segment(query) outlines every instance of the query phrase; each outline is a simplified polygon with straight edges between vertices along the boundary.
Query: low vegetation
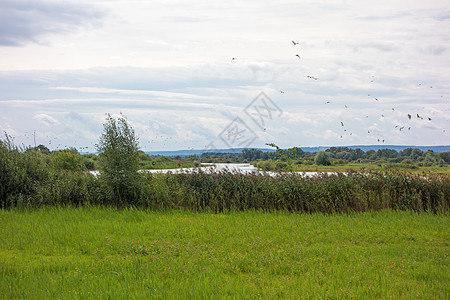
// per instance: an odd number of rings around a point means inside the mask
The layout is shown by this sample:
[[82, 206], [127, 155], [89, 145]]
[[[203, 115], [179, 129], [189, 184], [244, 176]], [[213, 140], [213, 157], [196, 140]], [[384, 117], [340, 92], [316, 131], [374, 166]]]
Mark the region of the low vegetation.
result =
[[57, 208], [48, 207], [37, 210], [0, 210], [0, 298], [11, 299], [121, 299], [171, 298], [243, 299], [252, 298], [277, 299], [320, 298], [345, 299], [447, 299], [450, 292], [448, 283], [450, 279], [448, 250], [449, 236], [448, 216], [394, 211], [340, 215], [277, 213], [250, 211], [225, 214], [195, 213], [184, 211], [151, 211], [131, 209], [121, 210], [95, 207]]

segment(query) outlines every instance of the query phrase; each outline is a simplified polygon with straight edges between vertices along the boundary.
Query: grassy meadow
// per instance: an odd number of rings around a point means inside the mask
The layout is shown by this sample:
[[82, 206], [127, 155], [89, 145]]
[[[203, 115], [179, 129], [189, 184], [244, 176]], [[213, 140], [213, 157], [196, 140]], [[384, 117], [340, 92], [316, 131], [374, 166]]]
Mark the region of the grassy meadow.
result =
[[76, 299], [211, 298], [217, 299], [226, 298], [319, 298], [450, 299], [450, 271], [449, 260], [450, 224], [448, 214], [415, 213], [410, 211], [384, 211], [343, 214], [304, 214], [247, 210], [216, 214], [178, 210], [162, 210], [124, 209], [87, 206], [75, 208], [44, 207], [37, 209], [18, 209], [0, 210], [0, 298], [5, 299]]

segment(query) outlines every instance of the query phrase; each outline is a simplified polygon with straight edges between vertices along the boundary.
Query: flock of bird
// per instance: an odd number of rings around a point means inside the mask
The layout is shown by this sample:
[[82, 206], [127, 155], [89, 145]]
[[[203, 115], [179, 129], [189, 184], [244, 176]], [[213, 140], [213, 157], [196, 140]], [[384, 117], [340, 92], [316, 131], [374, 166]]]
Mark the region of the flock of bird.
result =
[[[404, 116], [407, 117], [406, 121], [422, 120], [428, 121], [432, 121], [432, 118], [428, 116], [426, 118], [418, 114], [420, 113], [415, 113], [415, 117], [412, 113], [408, 113]], [[394, 126], [394, 129], [401, 131], [399, 132], [405, 131], [409, 131], [413, 128], [412, 124], [406, 124], [406, 122], [401, 123], [403, 124], [398, 124]], [[344, 134], [345, 133], [348, 133], [348, 135], [353, 135], [352, 131], [347, 129], [343, 121], [340, 121], [341, 128], [342, 128], [344, 133], [341, 136], [340, 134], [340, 138], [344, 138]], [[380, 143], [385, 143], [385, 138], [379, 134], [375, 137], [376, 141]], [[317, 81], [318, 79], [317, 77], [310, 75], [305, 76], [312, 80]], [[380, 133], [380, 130], [372, 130], [368, 129], [366, 134], [373, 134], [373, 131]], [[380, 102], [380, 98], [371, 96], [371, 94], [368, 94], [368, 97], [372, 97], [374, 101]], [[293, 46], [297, 46], [301, 43], [293, 40], [291, 41]], [[373, 83], [377, 79], [372, 74], [370, 82]], [[294, 56], [301, 60], [301, 55], [297, 53]], [[385, 114], [380, 114], [380, 119], [385, 118]], [[331, 104], [331, 101], [327, 100], [324, 104]], [[230, 61], [238, 60], [234, 56]], [[284, 94], [285, 92], [284, 90], [280, 90], [280, 93]], [[344, 105], [345, 109], [350, 108], [346, 105]], [[391, 111], [394, 112], [396, 108], [392, 108]], [[423, 86], [420, 82], [417, 86]], [[364, 118], [370, 118], [367, 114]], [[434, 88], [431, 85], [430, 88]], [[442, 131], [445, 132], [445, 130]]]

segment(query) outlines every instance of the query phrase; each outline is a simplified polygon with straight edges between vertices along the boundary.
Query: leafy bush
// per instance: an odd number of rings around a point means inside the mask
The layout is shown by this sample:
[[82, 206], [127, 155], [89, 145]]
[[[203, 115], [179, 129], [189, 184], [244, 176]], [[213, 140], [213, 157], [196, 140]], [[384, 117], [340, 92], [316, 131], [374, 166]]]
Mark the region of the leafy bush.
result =
[[55, 170], [60, 171], [64, 170], [69, 171], [84, 171], [86, 170], [86, 166], [84, 162], [84, 158], [79, 154], [73, 152], [69, 150], [62, 150], [55, 153], [54, 154], [53, 161], [53, 165], [55, 169]]
[[36, 183], [45, 181], [50, 174], [47, 162], [47, 156], [38, 151], [24, 151], [13, 144], [9, 136], [6, 136], [6, 140], [0, 141], [0, 207], [4, 208], [22, 204], [28, 201], [29, 196], [35, 193]]

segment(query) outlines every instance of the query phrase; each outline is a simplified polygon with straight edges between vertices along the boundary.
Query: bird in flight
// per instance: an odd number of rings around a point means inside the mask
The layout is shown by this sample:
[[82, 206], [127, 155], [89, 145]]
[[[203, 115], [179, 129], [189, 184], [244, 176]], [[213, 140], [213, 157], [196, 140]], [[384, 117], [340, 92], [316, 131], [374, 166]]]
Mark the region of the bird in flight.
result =
[[412, 116], [409, 114], [408, 113], [408, 117], [410, 120]]
[[344, 124], [341, 120], [340, 124], [341, 122], [341, 126], [344, 126]]
[[233, 57], [231, 60], [232, 63], [234, 60], [237, 60], [237, 58]]
[[432, 120], [429, 116], [428, 119], [430, 122]]
[[300, 60], [300, 58], [299, 54], [294, 55], [297, 56]]
[[326, 103], [325, 101], [325, 104], [329, 104], [330, 102], [331, 101], [327, 101]]
[[284, 94], [284, 91], [283, 90], [279, 90], [281, 91], [279, 92]]
[[299, 43], [292, 40], [292, 42], [294, 45], [298, 45]]
[[316, 80], [319, 78], [313, 76], [307, 75], [307, 78], [310, 78]]

